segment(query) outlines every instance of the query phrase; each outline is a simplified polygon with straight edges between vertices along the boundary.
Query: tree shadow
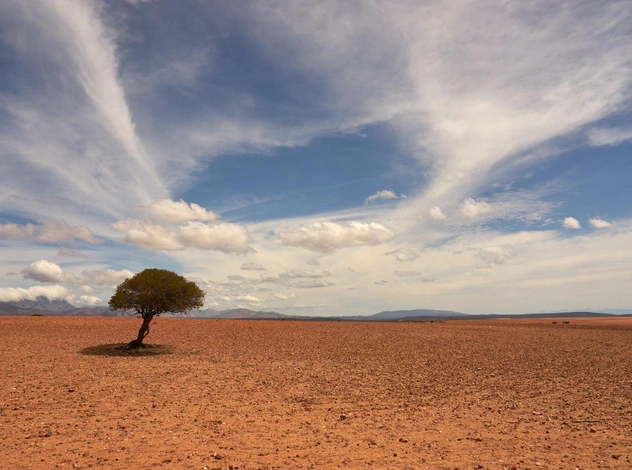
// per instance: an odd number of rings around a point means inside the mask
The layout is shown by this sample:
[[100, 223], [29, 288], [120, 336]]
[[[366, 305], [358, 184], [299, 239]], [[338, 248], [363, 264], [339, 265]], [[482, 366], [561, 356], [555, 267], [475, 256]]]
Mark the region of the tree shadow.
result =
[[145, 344], [139, 348], [130, 348], [128, 343], [118, 343], [114, 344], [104, 344], [88, 347], [80, 350], [80, 353], [84, 355], [107, 356], [122, 356], [127, 357], [150, 356], [156, 356], [160, 355], [173, 354], [173, 349], [171, 345], [149, 344]]

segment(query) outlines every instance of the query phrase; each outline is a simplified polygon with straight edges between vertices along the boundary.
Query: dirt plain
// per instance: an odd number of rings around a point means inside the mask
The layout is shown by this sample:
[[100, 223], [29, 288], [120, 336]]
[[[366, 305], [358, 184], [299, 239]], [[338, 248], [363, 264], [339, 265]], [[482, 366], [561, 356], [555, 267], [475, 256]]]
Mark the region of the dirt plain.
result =
[[141, 322], [134, 318], [0, 317], [0, 469], [93, 468], [128, 469], [299, 469], [303, 468], [456, 469], [632, 469], [632, 319], [565, 319], [372, 323], [211, 320], [160, 318], [154, 321], [147, 343], [169, 345], [168, 354], [139, 356], [94, 355], [101, 345], [132, 340]]

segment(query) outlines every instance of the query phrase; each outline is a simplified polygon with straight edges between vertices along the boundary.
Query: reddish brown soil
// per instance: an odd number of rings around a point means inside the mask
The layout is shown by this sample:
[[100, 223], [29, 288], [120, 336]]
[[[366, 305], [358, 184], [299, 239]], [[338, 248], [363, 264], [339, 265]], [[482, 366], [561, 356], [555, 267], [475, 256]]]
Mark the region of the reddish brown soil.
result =
[[363, 323], [157, 319], [148, 338], [149, 343], [172, 345], [172, 354], [136, 357], [83, 354], [82, 349], [132, 339], [140, 325], [138, 319], [116, 318], [0, 317], [0, 469], [88, 468], [135, 469], [230, 469], [369, 468], [390, 469], [632, 469], [632, 320], [597, 320], [461, 321], [441, 323]]

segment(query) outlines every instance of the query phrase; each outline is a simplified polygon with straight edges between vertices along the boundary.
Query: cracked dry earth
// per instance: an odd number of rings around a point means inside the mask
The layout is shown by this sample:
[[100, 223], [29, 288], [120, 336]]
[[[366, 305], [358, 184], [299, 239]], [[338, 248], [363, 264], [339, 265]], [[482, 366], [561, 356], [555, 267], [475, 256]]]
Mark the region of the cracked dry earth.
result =
[[294, 469], [307, 468], [462, 469], [632, 469], [632, 318], [600, 319], [532, 320], [457, 321], [440, 323], [370, 323], [206, 320], [163, 318], [156, 319], [147, 342], [171, 346], [171, 354], [142, 356], [88, 355], [86, 348], [133, 339], [140, 320], [131, 318], [0, 317], [0, 469], [94, 468], [127, 469]]

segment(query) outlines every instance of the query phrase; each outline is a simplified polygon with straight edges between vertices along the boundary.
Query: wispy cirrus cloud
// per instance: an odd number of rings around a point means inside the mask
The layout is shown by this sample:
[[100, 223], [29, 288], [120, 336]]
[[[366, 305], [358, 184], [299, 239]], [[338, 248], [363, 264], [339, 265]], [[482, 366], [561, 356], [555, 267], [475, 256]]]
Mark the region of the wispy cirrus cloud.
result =
[[[95, 210], [107, 214], [125, 214], [130, 203], [143, 203], [166, 194], [166, 190], [157, 173], [155, 163], [147, 153], [136, 131], [124, 90], [118, 78], [118, 60], [114, 31], [103, 23], [104, 11], [99, 3], [40, 0], [27, 3], [9, 2], [0, 7], [5, 43], [20, 61], [21, 67], [13, 70], [7, 78], [15, 83], [13, 91], [0, 94], [0, 113], [4, 122], [0, 137], [0, 152], [13, 155], [12, 163], [5, 168], [0, 177], [4, 190], [0, 197], [0, 210], [9, 208], [37, 218], [54, 213], [71, 220], [79, 215], [92, 216]], [[25, 199], [20, 187], [31, 187], [29, 197]], [[47, 196], [61, 193], [62, 198], [56, 200]]]
[[54, 221], [44, 222], [40, 224], [23, 224], [23, 225], [12, 223], [0, 224], [0, 240], [12, 240], [35, 241], [43, 243], [60, 243], [58, 242], [70, 243], [74, 241], [81, 241], [94, 244], [102, 241], [94, 236], [88, 227], [82, 226], [69, 226], [64, 220], [56, 222]]

